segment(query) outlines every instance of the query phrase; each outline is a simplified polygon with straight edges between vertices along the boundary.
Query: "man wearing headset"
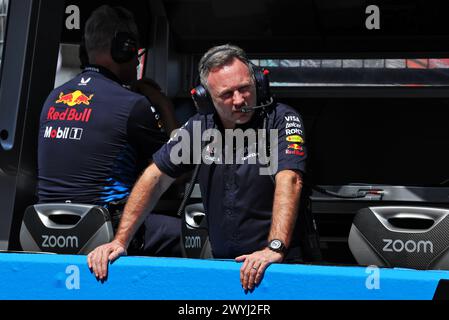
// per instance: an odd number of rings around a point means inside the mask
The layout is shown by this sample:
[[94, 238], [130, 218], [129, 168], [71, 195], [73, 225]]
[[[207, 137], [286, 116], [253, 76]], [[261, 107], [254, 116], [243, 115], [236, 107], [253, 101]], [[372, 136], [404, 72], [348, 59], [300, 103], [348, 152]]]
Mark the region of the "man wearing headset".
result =
[[[123, 8], [104, 5], [95, 10], [86, 22], [84, 36], [85, 56], [80, 55], [81, 60], [89, 60], [82, 73], [50, 93], [42, 109], [38, 142], [38, 194], [40, 203], [59, 202], [67, 202], [99, 205], [108, 208], [111, 214], [114, 230], [117, 226], [124, 204], [139, 174], [152, 160], [153, 153], [161, 147], [168, 139], [168, 133], [176, 126], [171, 103], [155, 84], [147, 81], [136, 82], [138, 59], [138, 30], [131, 13]], [[179, 234], [180, 220], [167, 216], [151, 214], [148, 233], [149, 241], [148, 254], [170, 256], [180, 256]], [[144, 95], [133, 92], [126, 87], [131, 85]]]
[[[255, 68], [247, 58], [243, 50], [233, 45], [223, 45], [211, 49], [200, 59], [199, 70], [201, 85], [191, 92], [199, 108], [209, 103], [214, 112], [204, 115], [196, 114], [181, 128], [196, 140], [194, 125], [200, 123], [202, 131], [213, 128], [221, 132], [238, 129], [259, 129], [264, 127], [276, 130], [278, 134], [277, 145], [278, 169], [270, 175], [260, 175], [260, 164], [249, 164], [250, 154], [243, 154], [244, 162], [239, 164], [202, 163], [199, 172], [199, 181], [209, 227], [209, 233], [213, 256], [217, 258], [231, 258], [238, 262], [243, 262], [240, 274], [240, 280], [244, 290], [251, 290], [260, 283], [266, 269], [270, 264], [285, 261], [297, 261], [301, 259], [298, 211], [302, 188], [302, 176], [305, 169], [306, 150], [304, 143], [304, 129], [301, 117], [292, 107], [278, 103], [268, 103], [260, 100], [263, 86], [257, 78]], [[192, 163], [180, 163], [173, 160], [173, 152], [184, 139], [183, 134], [181, 142], [175, 136], [154, 155], [154, 163], [148, 167], [135, 186], [128, 201], [115, 238], [112, 242], [99, 247], [88, 255], [88, 264], [98, 278], [105, 279], [109, 263], [125, 253], [131, 237], [144, 218], [146, 212], [154, 206], [160, 196], [178, 176], [194, 167]]]

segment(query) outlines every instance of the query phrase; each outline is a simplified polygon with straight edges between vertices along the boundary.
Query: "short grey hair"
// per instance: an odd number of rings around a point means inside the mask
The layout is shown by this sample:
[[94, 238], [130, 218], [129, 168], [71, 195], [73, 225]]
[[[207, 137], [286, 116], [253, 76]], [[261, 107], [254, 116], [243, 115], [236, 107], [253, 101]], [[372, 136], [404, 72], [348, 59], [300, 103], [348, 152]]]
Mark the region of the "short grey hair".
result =
[[254, 71], [251, 63], [247, 57], [245, 51], [239, 47], [234, 45], [228, 44], [216, 46], [209, 49], [203, 56], [200, 60], [198, 69], [199, 73], [200, 79], [201, 84], [207, 89], [207, 79], [210, 72], [213, 68], [218, 68], [223, 66], [231, 62], [235, 58], [239, 60], [245, 64], [248, 68], [253, 81], [254, 81]]
[[95, 52], [109, 52], [111, 47], [111, 41], [118, 32], [129, 32], [138, 42], [139, 36], [137, 26], [134, 21], [134, 18], [131, 12], [122, 7], [112, 7], [108, 5], [103, 5], [92, 12], [86, 23], [84, 33], [84, 38], [86, 50], [91, 60]]

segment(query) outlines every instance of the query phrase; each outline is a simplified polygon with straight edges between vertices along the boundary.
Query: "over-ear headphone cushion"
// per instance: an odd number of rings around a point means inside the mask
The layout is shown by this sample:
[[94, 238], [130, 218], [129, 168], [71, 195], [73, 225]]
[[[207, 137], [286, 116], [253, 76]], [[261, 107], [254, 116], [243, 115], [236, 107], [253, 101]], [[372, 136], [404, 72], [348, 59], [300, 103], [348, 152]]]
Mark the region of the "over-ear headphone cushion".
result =
[[114, 61], [118, 63], [125, 63], [131, 61], [137, 54], [137, 42], [130, 33], [126, 32], [118, 32], [112, 40], [111, 45], [111, 55]]
[[200, 84], [191, 91], [192, 99], [193, 99], [196, 106], [199, 114], [210, 114], [214, 113], [215, 109], [211, 98], [208, 92], [204, 87], [204, 86]]
[[252, 67], [254, 74], [256, 87], [257, 97], [257, 104], [261, 104], [265, 103], [270, 100], [271, 96], [269, 79], [268, 76], [268, 72], [264, 69], [263, 68], [258, 66], [252, 65]]

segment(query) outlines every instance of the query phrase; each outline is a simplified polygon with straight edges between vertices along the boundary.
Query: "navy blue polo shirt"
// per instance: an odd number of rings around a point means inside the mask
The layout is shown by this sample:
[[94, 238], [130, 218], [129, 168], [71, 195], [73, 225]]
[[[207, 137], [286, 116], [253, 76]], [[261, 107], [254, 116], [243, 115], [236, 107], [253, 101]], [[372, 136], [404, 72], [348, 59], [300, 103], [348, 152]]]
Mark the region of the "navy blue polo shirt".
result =
[[153, 153], [169, 139], [162, 129], [159, 115], [148, 99], [123, 87], [118, 79], [109, 70], [92, 65], [72, 80], [51, 92], [46, 101], [41, 112], [38, 142], [38, 194], [40, 203], [70, 201], [74, 203], [96, 204], [105, 206], [112, 201], [118, 201], [127, 197], [139, 174], [151, 161]]
[[[251, 158], [262, 156], [258, 149], [253, 149], [245, 145], [243, 150], [233, 149], [234, 160], [232, 164], [226, 164], [224, 160], [225, 151], [230, 145], [226, 144], [224, 130], [216, 114], [204, 116], [198, 114], [189, 119], [187, 123], [181, 128], [192, 137], [200, 123], [202, 134], [206, 129], [217, 128], [222, 134], [222, 154], [213, 153], [206, 142], [201, 148], [207, 150], [209, 162], [216, 161], [209, 164], [202, 163], [199, 174], [199, 182], [209, 227], [209, 234], [214, 258], [232, 258], [244, 254], [248, 254], [266, 247], [271, 224], [272, 211], [275, 187], [272, 179], [276, 173], [286, 169], [305, 172], [305, 162], [307, 155], [303, 122], [301, 117], [296, 110], [284, 104], [278, 104], [268, 112], [268, 120], [267, 129], [277, 130], [278, 160], [277, 170], [271, 175], [261, 175], [259, 170], [266, 161], [260, 160], [250, 162]], [[191, 148], [189, 163], [182, 163], [178, 160], [173, 160], [173, 154], [181, 156], [183, 151], [180, 147], [185, 135], [179, 133], [160, 149], [154, 156], [154, 162], [162, 172], [174, 178], [194, 168], [194, 156], [201, 154], [198, 148], [198, 143], [194, 146], [193, 138], [189, 138], [183, 142]], [[235, 127], [244, 131], [248, 129], [262, 129], [265, 118], [256, 113], [248, 123]], [[299, 246], [298, 228], [296, 226], [290, 247]], [[237, 161], [237, 154], [241, 161]], [[258, 139], [255, 144], [260, 144]]]

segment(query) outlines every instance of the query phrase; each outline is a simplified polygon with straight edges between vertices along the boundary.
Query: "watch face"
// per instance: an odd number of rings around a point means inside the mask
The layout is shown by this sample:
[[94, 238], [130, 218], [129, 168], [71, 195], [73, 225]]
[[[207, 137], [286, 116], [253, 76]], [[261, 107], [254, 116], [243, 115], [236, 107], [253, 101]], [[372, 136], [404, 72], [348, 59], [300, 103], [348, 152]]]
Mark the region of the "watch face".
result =
[[271, 248], [276, 250], [281, 248], [282, 244], [283, 243], [279, 240], [273, 240], [270, 242], [270, 246]]

